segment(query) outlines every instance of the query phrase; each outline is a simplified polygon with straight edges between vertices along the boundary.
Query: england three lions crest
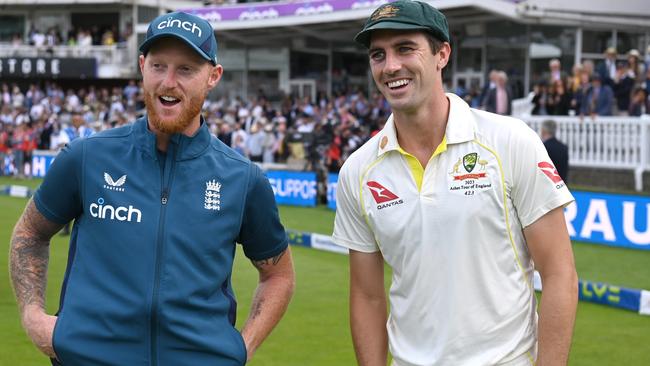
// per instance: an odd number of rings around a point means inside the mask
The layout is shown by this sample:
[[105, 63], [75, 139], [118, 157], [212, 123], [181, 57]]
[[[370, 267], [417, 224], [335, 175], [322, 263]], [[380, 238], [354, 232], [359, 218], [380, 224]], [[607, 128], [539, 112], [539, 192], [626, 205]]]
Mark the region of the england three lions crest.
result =
[[211, 180], [206, 182], [205, 196], [204, 201], [204, 208], [208, 210], [213, 210], [220, 211], [221, 184], [215, 180]]

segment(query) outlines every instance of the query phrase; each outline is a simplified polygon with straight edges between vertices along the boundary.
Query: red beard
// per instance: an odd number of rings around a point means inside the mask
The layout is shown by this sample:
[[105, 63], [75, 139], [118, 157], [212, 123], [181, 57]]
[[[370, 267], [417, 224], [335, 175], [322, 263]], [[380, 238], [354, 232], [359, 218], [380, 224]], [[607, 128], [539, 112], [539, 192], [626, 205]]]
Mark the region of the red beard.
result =
[[[203, 103], [203, 101], [197, 97], [189, 99], [187, 106], [182, 108], [181, 112], [177, 119], [176, 118], [164, 117], [158, 114], [154, 106], [158, 102], [154, 96], [150, 93], [144, 93], [146, 107], [148, 120], [157, 131], [167, 134], [181, 133], [187, 129], [192, 123], [196, 116], [200, 114]], [[177, 96], [173, 93], [166, 93], [157, 93], [157, 95], [166, 95]], [[183, 103], [183, 99], [178, 103]]]

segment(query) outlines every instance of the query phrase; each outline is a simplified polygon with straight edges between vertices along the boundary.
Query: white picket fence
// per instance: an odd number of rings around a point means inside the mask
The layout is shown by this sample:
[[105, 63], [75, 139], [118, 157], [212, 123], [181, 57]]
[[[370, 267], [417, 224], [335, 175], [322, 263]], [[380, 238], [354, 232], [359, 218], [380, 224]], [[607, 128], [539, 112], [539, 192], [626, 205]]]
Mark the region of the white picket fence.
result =
[[636, 117], [588, 117], [582, 118], [574, 116], [539, 116], [522, 115], [516, 116], [524, 121], [533, 129], [539, 133], [543, 120], [552, 119], [557, 122], [557, 130], [556, 137], [567, 145], [569, 150], [569, 166], [613, 169], [628, 169], [633, 172], [635, 179], [635, 187], [637, 191], [643, 191], [643, 173], [650, 170], [650, 116]]

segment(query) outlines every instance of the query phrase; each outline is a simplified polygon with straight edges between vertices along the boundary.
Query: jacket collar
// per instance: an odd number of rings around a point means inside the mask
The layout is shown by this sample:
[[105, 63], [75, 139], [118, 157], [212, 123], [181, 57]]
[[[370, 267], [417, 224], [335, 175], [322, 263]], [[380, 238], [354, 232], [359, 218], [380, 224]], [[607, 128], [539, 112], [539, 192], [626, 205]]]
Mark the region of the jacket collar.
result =
[[[175, 145], [176, 157], [176, 161], [189, 160], [197, 157], [203, 153], [210, 145], [211, 137], [210, 133], [203, 117], [201, 115], [200, 126], [193, 136], [187, 136], [181, 133], [173, 134], [170, 139], [170, 143]], [[148, 120], [146, 115], [135, 121], [133, 126], [136, 148], [141, 150], [147, 155], [156, 160], [158, 159], [156, 151], [156, 135], [148, 127]]]

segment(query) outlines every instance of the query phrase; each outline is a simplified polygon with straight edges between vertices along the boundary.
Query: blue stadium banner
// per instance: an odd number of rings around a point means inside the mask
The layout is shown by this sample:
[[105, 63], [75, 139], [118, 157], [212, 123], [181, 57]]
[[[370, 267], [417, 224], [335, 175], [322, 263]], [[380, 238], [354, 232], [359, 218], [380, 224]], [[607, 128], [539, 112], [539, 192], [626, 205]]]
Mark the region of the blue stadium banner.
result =
[[315, 207], [317, 202], [317, 181], [315, 172], [297, 172], [269, 170], [266, 174], [274, 193], [277, 204]]
[[311, 247], [311, 233], [302, 232], [293, 230], [286, 230], [287, 235], [289, 243], [292, 245], [302, 246], [307, 247]]
[[333, 210], [336, 210], [336, 194], [338, 178], [338, 174], [334, 173], [328, 173], [327, 190], [327, 207]]
[[650, 250], [650, 197], [578, 191], [572, 191], [576, 201], [565, 209], [565, 216], [569, 233], [572, 240], [645, 250]]
[[599, 283], [580, 280], [579, 283], [579, 300], [602, 304], [629, 310], [639, 312], [640, 308], [641, 290], [624, 288], [603, 283]]
[[31, 168], [32, 176], [41, 178], [45, 176], [50, 166], [54, 160], [57, 152], [48, 151], [42, 150], [34, 150], [32, 154]]

